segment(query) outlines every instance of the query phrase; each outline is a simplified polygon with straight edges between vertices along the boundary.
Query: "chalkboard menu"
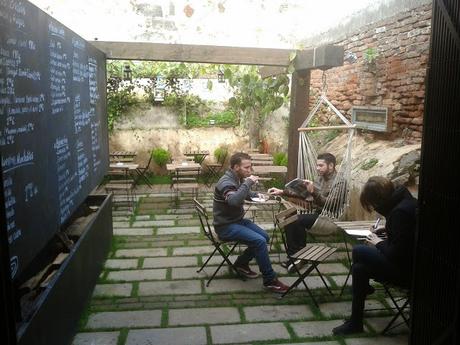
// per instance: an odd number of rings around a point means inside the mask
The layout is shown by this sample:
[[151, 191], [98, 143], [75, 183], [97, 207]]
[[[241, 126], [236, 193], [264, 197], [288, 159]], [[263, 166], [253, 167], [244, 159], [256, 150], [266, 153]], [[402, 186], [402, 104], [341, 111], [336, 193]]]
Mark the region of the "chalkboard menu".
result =
[[2, 162], [7, 230], [13, 275], [17, 277], [60, 229], [86, 197], [101, 181], [108, 168], [108, 139], [106, 113], [106, 76], [105, 55], [80, 37], [29, 2], [17, 0], [0, 0], [0, 145]]

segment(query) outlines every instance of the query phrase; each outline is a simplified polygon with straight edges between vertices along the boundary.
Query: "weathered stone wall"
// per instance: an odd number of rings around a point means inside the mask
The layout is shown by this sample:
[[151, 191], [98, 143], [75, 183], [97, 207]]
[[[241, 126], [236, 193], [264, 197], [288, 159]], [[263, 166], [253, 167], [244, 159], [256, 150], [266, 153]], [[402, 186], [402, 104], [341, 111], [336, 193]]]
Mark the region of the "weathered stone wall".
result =
[[[377, 106], [388, 107], [390, 120], [392, 120], [389, 138], [402, 137], [411, 140], [419, 140], [422, 135], [425, 87], [424, 85], [429, 51], [429, 45], [431, 25], [431, 3], [360, 28], [355, 34], [333, 43], [344, 47], [345, 52], [350, 52], [356, 54], [357, 60], [353, 62], [346, 61], [343, 66], [326, 71], [328, 85], [327, 96], [336, 107], [351, 118], [351, 107], [356, 106]], [[314, 98], [322, 84], [322, 71], [313, 71], [311, 83], [313, 90], [311, 100], [314, 105]], [[363, 54], [368, 48], [374, 48], [379, 53], [374, 67], [366, 63]]]
[[[180, 125], [178, 114], [168, 107], [152, 106], [148, 104], [142, 104], [131, 109], [121, 121], [116, 123], [114, 132], [109, 136], [109, 145], [110, 151], [136, 151], [139, 155], [135, 160], [144, 166], [148, 160], [150, 150], [160, 147], [169, 150], [174, 158], [180, 158], [184, 152], [192, 150], [208, 150], [212, 155], [207, 159], [213, 161], [212, 154], [216, 148], [223, 145], [228, 146], [230, 152], [249, 149], [248, 133], [237, 128], [229, 128], [213, 127], [188, 129]], [[287, 151], [287, 133], [289, 108], [283, 107], [274, 112], [266, 121], [262, 133], [263, 138], [268, 144], [268, 148], [271, 153]], [[161, 171], [153, 166], [153, 170]]]

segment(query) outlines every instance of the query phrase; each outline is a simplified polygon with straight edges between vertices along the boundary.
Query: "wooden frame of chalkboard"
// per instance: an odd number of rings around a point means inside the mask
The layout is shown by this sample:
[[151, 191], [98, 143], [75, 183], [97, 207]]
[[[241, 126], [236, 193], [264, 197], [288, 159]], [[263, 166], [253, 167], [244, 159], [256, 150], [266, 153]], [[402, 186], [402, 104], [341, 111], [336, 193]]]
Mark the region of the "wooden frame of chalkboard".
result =
[[39, 254], [64, 225], [87, 196], [102, 180], [108, 168], [108, 133], [106, 111], [106, 70], [105, 55], [79, 36], [29, 2], [0, 0], [0, 148], [3, 156], [2, 160], [5, 201], [5, 216], [11, 260], [12, 274], [16, 284], [24, 281], [36, 273], [39, 263]]

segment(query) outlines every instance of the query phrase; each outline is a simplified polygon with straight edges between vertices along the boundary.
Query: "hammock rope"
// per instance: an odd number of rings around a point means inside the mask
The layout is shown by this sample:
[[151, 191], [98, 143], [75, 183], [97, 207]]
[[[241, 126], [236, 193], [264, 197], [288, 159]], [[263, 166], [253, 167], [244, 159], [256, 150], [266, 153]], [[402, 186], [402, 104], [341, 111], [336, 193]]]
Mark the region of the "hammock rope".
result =
[[[316, 168], [317, 152], [308, 133], [318, 130], [346, 129], [348, 133], [347, 143], [334, 180], [332, 184], [331, 190], [322, 209], [320, 216], [326, 217], [332, 220], [338, 220], [344, 213], [349, 204], [349, 195], [352, 160], [352, 144], [355, 131], [355, 126], [326, 98], [327, 85], [325, 72], [323, 72], [321, 93], [317, 100], [315, 105], [299, 129], [299, 143], [297, 173], [297, 177], [314, 181], [317, 176]], [[342, 123], [342, 125], [315, 127], [310, 125], [312, 121], [322, 105], [326, 106]]]

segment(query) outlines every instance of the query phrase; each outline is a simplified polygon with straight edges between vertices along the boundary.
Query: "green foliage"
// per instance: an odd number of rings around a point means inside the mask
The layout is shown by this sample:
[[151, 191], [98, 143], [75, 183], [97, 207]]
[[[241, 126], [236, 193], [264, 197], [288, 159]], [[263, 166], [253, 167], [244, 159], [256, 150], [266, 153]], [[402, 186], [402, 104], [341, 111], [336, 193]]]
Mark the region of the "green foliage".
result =
[[288, 163], [287, 154], [283, 152], [278, 152], [273, 155], [274, 159], [273, 159], [275, 167], [276, 166], [287, 166]]
[[378, 159], [374, 158], [372, 158], [367, 160], [361, 165], [361, 169], [364, 170], [368, 170], [375, 166], [378, 162]]
[[264, 183], [264, 185], [267, 189], [273, 187], [280, 189], [284, 189], [285, 183], [285, 177], [280, 175], [281, 174], [271, 174], [271, 181]]
[[180, 120], [181, 124], [188, 126], [190, 122], [190, 127], [193, 127], [193, 119], [200, 118], [200, 114], [209, 112], [209, 107], [199, 96], [188, 94], [181, 95], [176, 93], [171, 93], [165, 97], [163, 104], [172, 108], [180, 115]]
[[153, 160], [158, 166], [163, 167], [171, 160], [171, 155], [169, 151], [162, 148], [157, 148], [152, 151], [152, 156]]
[[324, 140], [325, 140], [325, 143], [327, 143], [331, 141], [337, 137], [340, 133], [341, 132], [337, 129], [331, 129], [326, 132]]
[[364, 51], [363, 56], [364, 61], [368, 64], [375, 64], [378, 54], [377, 49], [372, 47], [369, 47]]
[[228, 154], [228, 148], [225, 146], [221, 146], [217, 148], [216, 148], [214, 152], [214, 157], [215, 157], [217, 162], [221, 164], [225, 164], [225, 160]]
[[257, 115], [255, 125], [260, 127], [265, 121], [267, 116], [287, 102], [287, 98], [289, 91], [289, 78], [284, 74], [279, 75], [262, 79], [256, 68], [252, 66], [249, 67], [245, 66], [236, 71], [226, 67], [224, 71], [225, 76], [233, 90], [234, 96], [229, 99], [229, 106], [238, 114], [243, 117], [252, 112]]
[[120, 78], [116, 77], [108, 78], [107, 85], [107, 105], [108, 123], [109, 131], [112, 131], [115, 123], [118, 120], [127, 112], [128, 108], [138, 103], [139, 101], [136, 96], [134, 92], [135, 85], [131, 83], [127, 83], [123, 82]]

